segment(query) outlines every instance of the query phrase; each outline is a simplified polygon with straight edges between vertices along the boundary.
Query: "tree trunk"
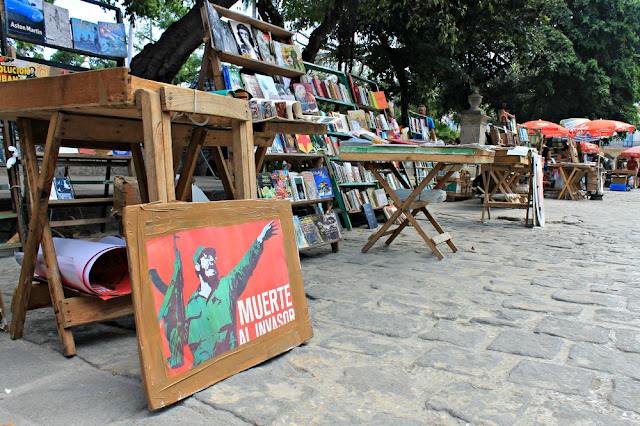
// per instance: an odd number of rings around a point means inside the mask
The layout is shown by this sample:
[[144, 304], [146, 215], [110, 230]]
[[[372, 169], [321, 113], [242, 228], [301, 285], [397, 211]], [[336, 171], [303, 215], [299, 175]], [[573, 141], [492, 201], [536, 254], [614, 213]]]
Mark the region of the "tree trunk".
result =
[[[157, 42], [146, 45], [142, 51], [132, 59], [130, 67], [132, 75], [151, 80], [168, 83], [176, 76], [189, 57], [198, 47], [202, 45], [204, 32], [200, 11], [204, 0], [197, 0], [194, 6], [184, 17], [170, 25]], [[215, 0], [211, 2], [225, 7], [230, 7], [236, 2], [232, 0]]]
[[325, 18], [316, 29], [312, 31], [309, 38], [309, 42], [302, 53], [302, 60], [313, 63], [320, 49], [325, 45], [327, 36], [335, 29], [343, 9], [343, 0], [335, 0], [333, 8], [326, 11]]
[[256, 7], [261, 17], [267, 22], [271, 24], [275, 25], [279, 27], [284, 27], [284, 20], [282, 16], [276, 6], [274, 5], [272, 0], [256, 0]]

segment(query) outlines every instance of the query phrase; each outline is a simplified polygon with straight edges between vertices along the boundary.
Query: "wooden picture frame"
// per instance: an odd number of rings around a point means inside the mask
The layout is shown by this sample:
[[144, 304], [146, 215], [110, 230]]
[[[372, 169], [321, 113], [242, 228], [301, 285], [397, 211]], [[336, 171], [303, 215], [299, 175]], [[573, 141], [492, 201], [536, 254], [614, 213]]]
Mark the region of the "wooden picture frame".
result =
[[150, 410], [169, 405], [232, 375], [249, 368], [303, 343], [313, 336], [303, 286], [290, 202], [281, 200], [240, 200], [202, 203], [171, 202], [129, 206], [123, 211], [143, 385]]

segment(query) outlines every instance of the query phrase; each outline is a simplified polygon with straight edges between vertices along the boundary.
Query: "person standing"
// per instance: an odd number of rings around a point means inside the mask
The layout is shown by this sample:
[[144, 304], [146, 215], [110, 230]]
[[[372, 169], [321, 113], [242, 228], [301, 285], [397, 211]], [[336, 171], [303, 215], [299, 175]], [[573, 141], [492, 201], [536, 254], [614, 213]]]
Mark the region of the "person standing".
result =
[[418, 109], [418, 114], [422, 115], [426, 117], [427, 127], [428, 140], [432, 141], [436, 141], [437, 139], [435, 132], [435, 125], [433, 119], [429, 116], [429, 112], [426, 107], [425, 105], [420, 105]]

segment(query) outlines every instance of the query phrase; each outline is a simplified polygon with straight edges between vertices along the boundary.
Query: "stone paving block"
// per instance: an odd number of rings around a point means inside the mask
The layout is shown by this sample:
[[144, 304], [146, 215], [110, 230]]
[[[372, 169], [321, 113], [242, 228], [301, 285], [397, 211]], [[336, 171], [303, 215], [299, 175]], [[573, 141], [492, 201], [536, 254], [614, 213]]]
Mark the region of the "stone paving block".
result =
[[365, 332], [361, 333], [339, 333], [327, 339], [319, 344], [323, 347], [330, 349], [336, 349], [343, 352], [345, 351], [370, 355], [376, 357], [385, 357], [392, 353], [396, 353], [400, 352], [401, 348], [393, 338], [388, 338], [378, 335], [374, 335]]
[[640, 297], [629, 297], [628, 299], [627, 308], [628, 310], [633, 312], [636, 313], [640, 313]]
[[551, 277], [545, 277], [543, 278], [533, 278], [531, 281], [531, 285], [536, 286], [552, 288], [561, 288], [569, 290], [581, 290], [587, 287], [583, 282], [572, 281]]
[[569, 364], [581, 367], [629, 377], [640, 381], [640, 354], [621, 352], [617, 350], [601, 347], [603, 346], [587, 343], [578, 343], [571, 347], [569, 355]]
[[597, 322], [607, 322], [618, 323], [627, 325], [631, 325], [635, 323], [640, 324], [640, 316], [635, 315], [631, 313], [623, 311], [610, 309], [596, 309], [594, 312], [594, 320]]
[[613, 380], [613, 390], [608, 400], [614, 405], [623, 409], [633, 411], [640, 414], [640, 382], [635, 380], [623, 379], [622, 378]]
[[427, 320], [416, 316], [391, 314], [364, 308], [356, 304], [336, 303], [321, 311], [316, 313], [316, 317], [328, 322], [338, 323], [348, 328], [354, 328], [393, 337], [408, 338], [416, 332], [424, 328], [428, 324]]
[[563, 340], [559, 338], [545, 335], [534, 334], [530, 332], [515, 330], [506, 330], [499, 335], [486, 349], [502, 352], [545, 359], [552, 359], [562, 348], [563, 344]]
[[487, 291], [492, 292], [508, 295], [520, 295], [529, 294], [523, 286], [512, 285], [500, 283], [494, 283], [492, 280], [492, 283], [488, 285], [483, 286], [483, 289]]
[[158, 411], [147, 411], [129, 419], [112, 423], [113, 426], [145, 425], [151, 425], [155, 426], [184, 424], [193, 425], [214, 425], [212, 424], [235, 426], [244, 426], [252, 424], [226, 411], [221, 410], [217, 410], [201, 402], [194, 398], [187, 398], [174, 405]]
[[517, 323], [513, 321], [499, 318], [488, 316], [481, 316], [477, 317], [470, 318], [470, 323], [475, 323], [482, 324], [499, 327], [520, 327]]
[[475, 376], [483, 376], [500, 364], [502, 358], [485, 352], [473, 352], [453, 346], [439, 346], [430, 350], [416, 361], [416, 365], [435, 368], [447, 371], [454, 373]]
[[548, 419], [544, 419], [536, 424], [581, 425], [601, 425], [612, 426], [623, 425], [627, 426], [636, 425], [638, 424], [632, 420], [621, 418], [618, 413], [608, 415], [581, 407], [576, 409], [564, 402], [549, 401], [544, 405], [551, 413], [555, 421], [553, 423]]
[[523, 360], [510, 372], [508, 381], [528, 386], [532, 386], [556, 391], [564, 393], [586, 396], [587, 395], [593, 379], [593, 375], [588, 373], [581, 369], [526, 360]]
[[588, 305], [593, 305], [609, 307], [619, 307], [624, 306], [625, 298], [597, 293], [589, 293], [560, 290], [552, 294], [552, 298], [559, 301], [579, 304]]
[[456, 324], [450, 321], [439, 321], [432, 330], [426, 333], [419, 335], [419, 337], [425, 340], [435, 340], [448, 342], [460, 346], [470, 348], [476, 346], [484, 340], [486, 333], [481, 330], [475, 330], [471, 327], [464, 327]]
[[62, 424], [69, 423], [68, 419], [77, 419], [88, 421], [98, 419], [103, 424], [129, 419], [140, 413], [148, 411], [146, 398], [141, 383], [96, 370], [87, 365], [79, 366], [77, 362], [73, 368], [56, 370], [55, 374], [47, 374], [40, 380], [33, 380], [15, 389], [0, 402], [2, 408], [18, 416], [24, 417], [41, 424], [55, 423]]
[[621, 350], [627, 352], [631, 352], [640, 353], [640, 331], [624, 329], [616, 330], [616, 347]]
[[444, 411], [456, 418], [465, 422], [489, 424], [514, 424], [520, 417], [529, 404], [531, 398], [527, 395], [514, 392], [501, 392], [497, 390], [483, 389], [464, 382], [459, 382], [448, 386], [440, 392], [428, 398], [426, 402], [426, 408], [434, 410]]
[[551, 304], [542, 300], [531, 299], [527, 298], [519, 298], [516, 297], [505, 299], [502, 304], [503, 308], [514, 309], [552, 314], [575, 316], [579, 315], [582, 311], [584, 309], [578, 306], [566, 305], [559, 305]]
[[369, 366], [349, 367], [345, 368], [342, 375], [337, 381], [346, 387], [359, 393], [373, 392], [387, 396], [391, 398], [413, 399], [417, 396], [411, 385], [412, 381], [410, 375], [397, 369], [382, 368], [377, 364], [373, 363]]
[[542, 333], [567, 339], [574, 341], [598, 343], [602, 344], [608, 342], [609, 338], [609, 330], [605, 328], [597, 326], [593, 326], [585, 323], [554, 317], [546, 317], [542, 322], [541, 321], [533, 331], [537, 333]]

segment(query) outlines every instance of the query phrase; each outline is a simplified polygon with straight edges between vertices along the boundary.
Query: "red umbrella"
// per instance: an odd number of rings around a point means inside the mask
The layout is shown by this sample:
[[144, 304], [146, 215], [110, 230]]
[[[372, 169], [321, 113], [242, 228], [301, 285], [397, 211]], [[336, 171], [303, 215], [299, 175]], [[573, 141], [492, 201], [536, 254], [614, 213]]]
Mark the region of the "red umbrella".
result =
[[555, 123], [543, 120], [538, 120], [534, 121], [530, 121], [523, 124], [523, 126], [529, 128], [529, 134], [535, 134], [534, 129], [540, 130], [542, 134], [546, 137], [564, 137], [569, 134], [569, 130]]
[[636, 128], [633, 125], [615, 120], [594, 120], [577, 125], [570, 130], [573, 135], [589, 135], [593, 137], [607, 137], [611, 136], [616, 132], [632, 131]]
[[628, 149], [622, 152], [620, 155], [625, 157], [632, 158], [640, 158], [640, 146], [636, 146]]
[[581, 151], [584, 153], [596, 153], [600, 151], [600, 147], [596, 144], [583, 141], [581, 141], [580, 144]]

